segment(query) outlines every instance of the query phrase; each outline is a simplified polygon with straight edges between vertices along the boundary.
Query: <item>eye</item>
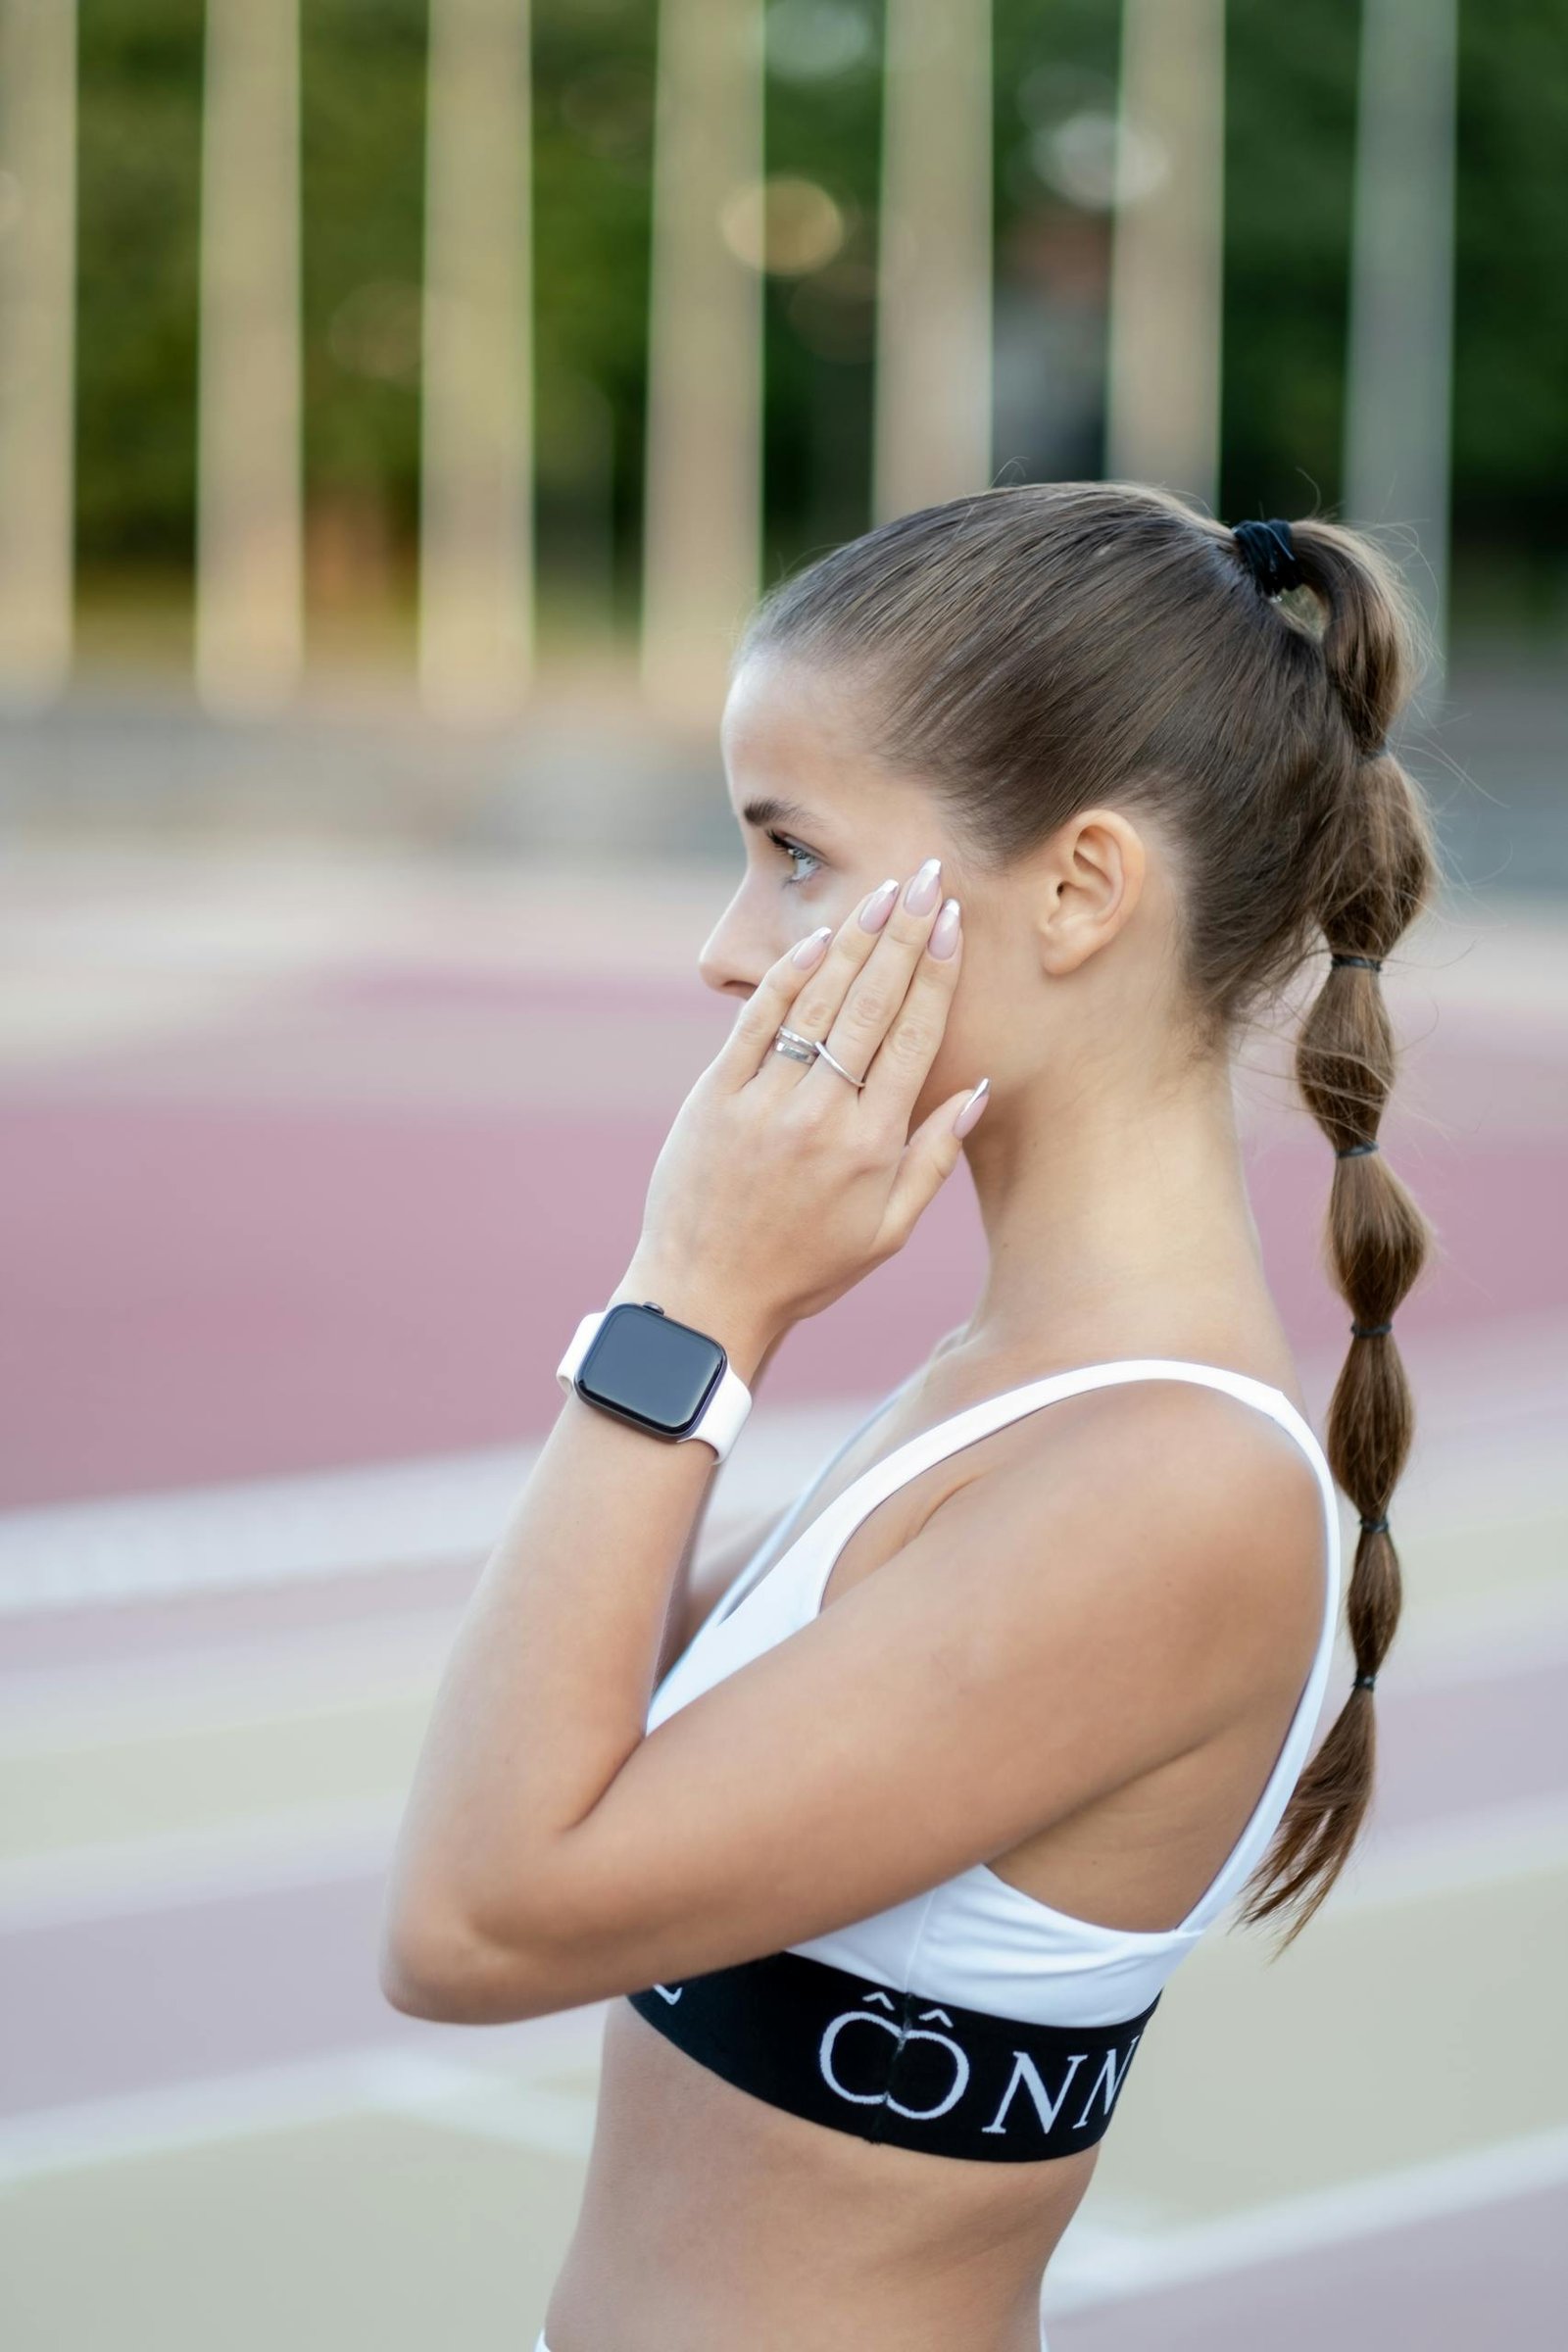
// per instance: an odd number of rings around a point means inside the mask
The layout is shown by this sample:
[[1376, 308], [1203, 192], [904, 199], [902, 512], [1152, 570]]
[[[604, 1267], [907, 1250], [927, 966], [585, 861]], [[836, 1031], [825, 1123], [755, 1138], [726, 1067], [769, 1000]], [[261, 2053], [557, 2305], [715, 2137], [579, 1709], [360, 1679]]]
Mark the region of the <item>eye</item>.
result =
[[[808, 860], [813, 871], [820, 866], [821, 860], [808, 849], [776, 831], [768, 830], [765, 838], [791, 858]], [[795, 886], [810, 879], [810, 873], [796, 872], [785, 878], [785, 887]]]

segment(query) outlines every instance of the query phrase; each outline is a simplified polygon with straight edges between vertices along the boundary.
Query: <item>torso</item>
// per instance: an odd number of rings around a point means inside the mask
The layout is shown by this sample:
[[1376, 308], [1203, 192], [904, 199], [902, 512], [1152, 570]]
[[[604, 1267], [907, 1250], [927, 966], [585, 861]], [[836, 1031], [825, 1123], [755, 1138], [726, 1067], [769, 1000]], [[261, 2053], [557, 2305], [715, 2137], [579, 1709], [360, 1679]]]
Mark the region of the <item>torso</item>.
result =
[[[620, 2000], [607, 2007], [596, 2131], [579, 2220], [545, 2319], [551, 2352], [1039, 2352], [1038, 2296], [1043, 2271], [1089, 2184], [1100, 2148], [1021, 2167], [966, 2161], [872, 2143], [811, 2124], [751, 2096], [690, 2060]], [[1228, 1853], [1273, 1762], [1318, 1628], [1303, 1619], [1300, 1646], [1284, 1655], [1278, 1683], [1235, 1735], [999, 1855], [991, 1867], [1028, 1895], [1106, 1925], [1162, 1930], [1187, 1914]], [[954, 1492], [1024, 1449], [1070, 1443], [1075, 1396], [997, 1431], [908, 1480], [859, 1522], [836, 1559], [822, 1597], [826, 1608], [892, 1557]], [[921, 1381], [870, 1426], [821, 1482], [789, 1534], [792, 1546], [858, 1477], [941, 1418], [1041, 1373], [1125, 1351], [1101, 1347], [1056, 1364], [971, 1365], [944, 1343]], [[1216, 1345], [1137, 1348], [1229, 1365], [1277, 1386], [1303, 1411], [1284, 1344], [1270, 1356]]]

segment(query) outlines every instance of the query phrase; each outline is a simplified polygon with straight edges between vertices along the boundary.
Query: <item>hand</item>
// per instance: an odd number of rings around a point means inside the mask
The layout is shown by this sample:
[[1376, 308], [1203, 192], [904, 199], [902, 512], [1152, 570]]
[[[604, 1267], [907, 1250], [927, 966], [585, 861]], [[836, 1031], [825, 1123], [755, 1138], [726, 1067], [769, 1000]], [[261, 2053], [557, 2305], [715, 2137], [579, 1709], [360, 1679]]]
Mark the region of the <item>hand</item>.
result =
[[[938, 932], [939, 909], [910, 913], [901, 889], [878, 929], [864, 929], [860, 913], [889, 903], [877, 892], [862, 900], [808, 969], [788, 952], [769, 969], [739, 1014], [730, 1038], [686, 1099], [653, 1170], [639, 1248], [617, 1297], [654, 1298], [678, 1319], [711, 1318], [708, 1327], [729, 1348], [723, 1320], [755, 1358], [795, 1322], [817, 1313], [900, 1250], [961, 1154], [954, 1120], [973, 1097], [969, 1087], [945, 1102], [910, 1134], [909, 1119], [941, 1044], [963, 954], [956, 905]], [[773, 1050], [780, 1023], [824, 1046], [844, 1068], [865, 1081], [858, 1090], [817, 1054], [808, 1064]]]

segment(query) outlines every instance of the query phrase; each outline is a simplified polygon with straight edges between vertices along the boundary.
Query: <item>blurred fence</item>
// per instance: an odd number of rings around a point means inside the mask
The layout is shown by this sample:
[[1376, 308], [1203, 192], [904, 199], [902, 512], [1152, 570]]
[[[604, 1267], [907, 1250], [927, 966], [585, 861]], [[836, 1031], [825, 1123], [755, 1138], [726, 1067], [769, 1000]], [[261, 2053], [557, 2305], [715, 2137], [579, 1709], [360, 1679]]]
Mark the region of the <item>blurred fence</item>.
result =
[[[642, 547], [642, 692], [674, 718], [713, 716], [732, 628], [760, 585], [764, 279], [821, 272], [845, 247], [844, 208], [817, 179], [765, 170], [762, 85], [769, 59], [855, 55], [878, 30], [849, 0], [661, 0], [658, 17]], [[531, 694], [536, 602], [531, 40], [527, 0], [428, 0], [416, 672], [426, 706], [444, 720], [506, 718]], [[201, 167], [195, 678], [208, 709], [234, 716], [280, 710], [299, 689], [305, 654], [301, 289], [312, 225], [300, 213], [300, 0], [206, 0]], [[1085, 102], [1052, 126], [1054, 169], [1109, 217], [1104, 461], [1111, 473], [1160, 481], [1212, 506], [1219, 480], [1226, 36], [1225, 0], [1122, 0], [1117, 103]], [[888, 0], [881, 31], [881, 180], [869, 288], [876, 319], [869, 489], [878, 517], [986, 485], [1019, 457], [999, 435], [993, 346], [994, 82], [991, 0]], [[1363, 0], [1351, 245], [1344, 467], [1349, 517], [1414, 535], [1420, 590], [1440, 645], [1446, 625], [1453, 247], [1456, 0]], [[0, 0], [0, 688], [14, 707], [48, 703], [71, 677], [76, 110], [75, 0]]]

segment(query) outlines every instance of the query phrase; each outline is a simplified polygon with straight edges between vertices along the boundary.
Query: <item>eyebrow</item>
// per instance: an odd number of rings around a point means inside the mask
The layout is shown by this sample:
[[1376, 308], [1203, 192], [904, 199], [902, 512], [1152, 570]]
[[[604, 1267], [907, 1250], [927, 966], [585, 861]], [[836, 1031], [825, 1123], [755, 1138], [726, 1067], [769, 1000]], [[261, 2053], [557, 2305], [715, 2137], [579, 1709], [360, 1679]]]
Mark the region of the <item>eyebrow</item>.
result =
[[768, 796], [747, 802], [741, 811], [744, 822], [760, 829], [788, 824], [815, 830], [826, 822], [804, 806], [779, 797]]

